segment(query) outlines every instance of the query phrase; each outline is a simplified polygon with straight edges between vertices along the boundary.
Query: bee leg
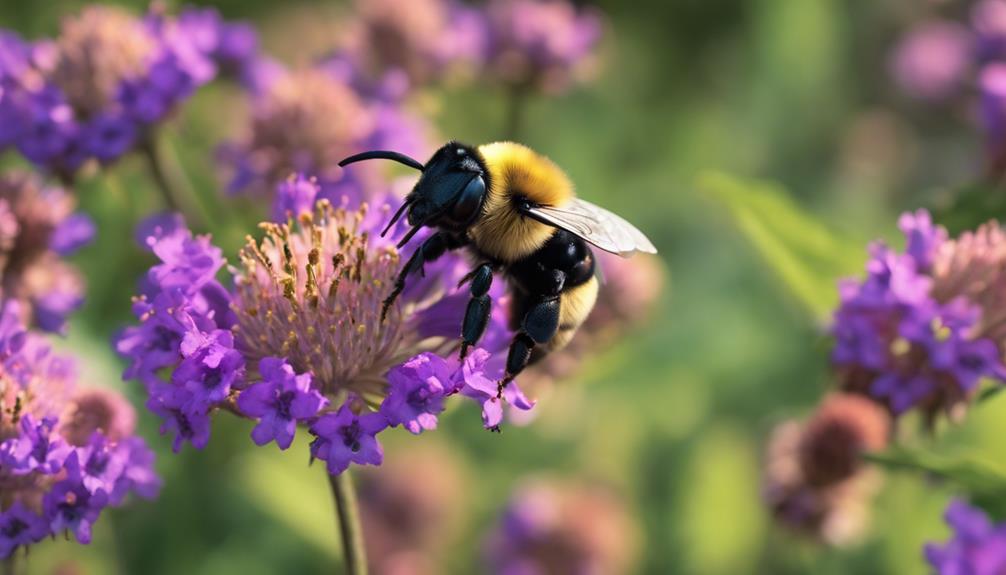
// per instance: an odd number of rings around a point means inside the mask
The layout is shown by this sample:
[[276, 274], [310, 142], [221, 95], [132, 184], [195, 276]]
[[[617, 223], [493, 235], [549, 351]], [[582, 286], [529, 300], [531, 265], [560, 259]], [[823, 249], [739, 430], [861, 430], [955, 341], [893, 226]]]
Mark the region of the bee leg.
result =
[[483, 263], [463, 278], [460, 285], [470, 280], [470, 290], [471, 296], [466, 311], [462, 327], [462, 343], [460, 353], [460, 358], [464, 359], [470, 347], [476, 344], [486, 330], [491, 313], [491, 298], [487, 295], [492, 283], [493, 278], [491, 264]]
[[464, 245], [465, 241], [443, 232], [438, 232], [429, 237], [413, 254], [403, 267], [395, 281], [393, 289], [387, 298], [383, 301], [381, 317], [382, 321], [386, 318], [387, 313], [393, 303], [406, 287], [406, 278], [416, 272], [422, 273], [425, 262], [431, 262], [439, 258], [449, 249], [455, 249]]
[[498, 397], [502, 397], [503, 388], [516, 377], [529, 363], [535, 346], [549, 341], [558, 331], [560, 315], [560, 300], [558, 296], [548, 296], [531, 306], [523, 319], [521, 327], [512, 341], [508, 352], [505, 377], [499, 382]]

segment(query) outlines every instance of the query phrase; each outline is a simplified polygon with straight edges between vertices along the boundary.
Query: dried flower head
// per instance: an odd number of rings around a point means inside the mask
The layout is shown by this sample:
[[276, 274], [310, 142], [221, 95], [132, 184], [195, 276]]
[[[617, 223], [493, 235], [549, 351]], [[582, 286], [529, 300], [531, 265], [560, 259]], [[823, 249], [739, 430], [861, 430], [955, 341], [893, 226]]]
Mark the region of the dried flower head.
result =
[[997, 238], [990, 228], [949, 241], [945, 229], [933, 225], [927, 212], [902, 215], [900, 226], [907, 239], [906, 252], [898, 253], [879, 243], [872, 248], [873, 257], [867, 266], [867, 278], [861, 282], [849, 280], [841, 285], [842, 302], [835, 314], [832, 332], [837, 341], [831, 358], [838, 369], [843, 389], [869, 395], [887, 406], [895, 415], [917, 407], [931, 424], [939, 413], [949, 413], [964, 405], [976, 391], [981, 378], [1004, 379], [1002, 356], [1005, 343], [993, 328], [996, 315], [995, 296], [982, 293], [982, 282], [998, 276], [1000, 265], [978, 256], [988, 250], [986, 243]]
[[850, 479], [861, 470], [862, 463], [861, 455], [866, 452], [882, 450], [887, 444], [889, 432], [889, 416], [882, 408], [864, 397], [845, 394], [835, 394], [825, 398], [814, 414], [804, 426], [798, 449], [798, 459], [802, 475], [809, 485], [820, 487], [832, 485]]
[[492, 573], [628, 573], [635, 558], [636, 537], [634, 524], [623, 503], [608, 490], [594, 486], [555, 481], [534, 481], [521, 486], [512, 494], [497, 527], [486, 540], [485, 553], [487, 563]]
[[78, 272], [62, 259], [89, 242], [94, 234], [94, 225], [87, 216], [74, 212], [75, 201], [60, 188], [45, 185], [37, 175], [20, 172], [9, 172], [0, 177], [0, 289], [5, 300], [16, 300], [22, 303], [33, 324], [46, 331], [62, 331], [66, 317], [83, 302], [83, 281]]
[[75, 390], [75, 371], [70, 359], [55, 355], [38, 335], [25, 332], [21, 322], [19, 304], [9, 301], [0, 313], [0, 490], [2, 497], [0, 508], [0, 556], [7, 557], [17, 549], [65, 531], [72, 531], [80, 543], [88, 543], [91, 538], [91, 527], [105, 507], [118, 504], [131, 492], [150, 498], [156, 495], [160, 482], [153, 470], [153, 455], [141, 439], [132, 435], [135, 416], [129, 403], [109, 391]]
[[869, 523], [870, 502], [879, 487], [879, 477], [874, 470], [860, 466], [859, 455], [863, 450], [881, 448], [886, 442], [886, 415], [869, 402], [852, 396], [838, 395], [829, 398], [807, 424], [794, 421], [783, 422], [773, 430], [768, 446], [763, 481], [763, 498], [776, 520], [785, 527], [832, 545], [844, 545], [859, 540]]
[[[447, 396], [461, 393], [481, 401], [487, 428], [499, 425], [504, 401], [529, 410], [531, 406], [515, 385], [509, 385], [501, 398], [494, 390], [500, 375], [485, 349], [476, 350], [462, 364], [451, 356], [457, 348], [457, 330], [468, 297], [463, 293], [445, 294], [460, 276], [457, 259], [427, 265], [425, 276], [412, 284], [382, 322], [382, 303], [393, 286], [401, 258], [394, 244], [404, 231], [400, 225], [387, 240], [377, 234], [398, 201], [393, 199], [374, 210], [365, 202], [355, 209], [321, 200], [285, 223], [263, 223], [261, 240], [249, 238], [234, 267], [227, 268], [234, 285], [228, 289], [215, 279], [224, 261], [208, 237], [195, 237], [174, 219], [161, 219], [145, 227], [146, 243], [162, 262], [151, 269], [134, 307], [141, 325], [126, 328], [117, 341], [118, 351], [133, 361], [125, 376], [142, 380], [150, 393], [149, 408], [165, 420], [162, 430], [175, 433], [175, 450], [187, 441], [200, 448], [209, 440], [209, 415], [219, 407], [258, 421], [252, 437], [259, 446], [275, 440], [282, 450], [289, 446], [299, 425], [314, 435], [312, 457], [326, 461], [331, 474], [339, 473], [351, 463], [379, 465], [384, 455], [375, 436], [385, 428], [400, 425], [415, 433], [434, 428]], [[493, 397], [482, 397], [491, 385]]]

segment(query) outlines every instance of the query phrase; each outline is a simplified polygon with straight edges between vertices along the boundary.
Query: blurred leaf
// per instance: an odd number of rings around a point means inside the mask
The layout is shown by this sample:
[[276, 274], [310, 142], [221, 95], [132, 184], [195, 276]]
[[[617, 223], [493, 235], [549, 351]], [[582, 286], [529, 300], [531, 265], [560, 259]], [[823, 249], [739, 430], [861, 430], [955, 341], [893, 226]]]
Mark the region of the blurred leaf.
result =
[[935, 210], [934, 219], [946, 227], [953, 235], [974, 228], [992, 219], [1006, 220], [1006, 191], [1003, 186], [984, 182], [979, 182], [964, 186], [952, 191], [951, 200], [945, 205]]
[[824, 321], [838, 302], [837, 281], [841, 277], [854, 274], [862, 268], [865, 252], [862, 243], [845, 238], [828, 229], [824, 222], [796, 205], [779, 186], [766, 182], [741, 180], [724, 174], [714, 173], [701, 176], [698, 187], [726, 206], [742, 232], [818, 321]]
[[969, 456], [950, 456], [917, 449], [894, 448], [884, 452], [867, 454], [863, 457], [873, 463], [892, 470], [905, 470], [921, 472], [930, 476], [950, 482], [976, 496], [1006, 495], [1006, 471], [991, 462]]

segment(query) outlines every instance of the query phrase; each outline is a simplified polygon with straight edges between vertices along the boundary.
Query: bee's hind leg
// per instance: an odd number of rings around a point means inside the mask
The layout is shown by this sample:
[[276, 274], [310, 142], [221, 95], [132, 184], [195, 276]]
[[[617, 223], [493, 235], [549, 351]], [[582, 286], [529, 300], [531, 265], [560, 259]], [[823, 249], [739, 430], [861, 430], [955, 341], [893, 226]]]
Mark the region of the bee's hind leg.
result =
[[470, 281], [470, 288], [471, 298], [468, 304], [462, 326], [462, 342], [460, 353], [462, 359], [466, 356], [469, 348], [477, 343], [486, 330], [491, 313], [491, 299], [487, 294], [491, 287], [493, 278], [491, 264], [483, 263], [463, 278], [459, 286]]
[[506, 365], [506, 373], [503, 380], [499, 384], [498, 396], [502, 395], [503, 388], [519, 374], [529, 363], [536, 345], [544, 344], [553, 338], [558, 331], [560, 315], [560, 298], [556, 296], [548, 296], [531, 305], [523, 319], [520, 330], [515, 335], [509, 348]]

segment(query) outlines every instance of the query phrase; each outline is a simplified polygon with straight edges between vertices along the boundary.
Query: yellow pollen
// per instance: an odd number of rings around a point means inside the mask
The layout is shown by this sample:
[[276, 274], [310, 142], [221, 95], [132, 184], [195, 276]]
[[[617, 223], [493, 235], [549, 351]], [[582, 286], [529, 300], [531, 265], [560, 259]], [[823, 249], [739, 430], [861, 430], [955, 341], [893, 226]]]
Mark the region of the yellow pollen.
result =
[[899, 337], [892, 342], [890, 346], [890, 350], [893, 355], [897, 356], [901, 356], [907, 354], [910, 350], [911, 346], [910, 342], [903, 338]]

